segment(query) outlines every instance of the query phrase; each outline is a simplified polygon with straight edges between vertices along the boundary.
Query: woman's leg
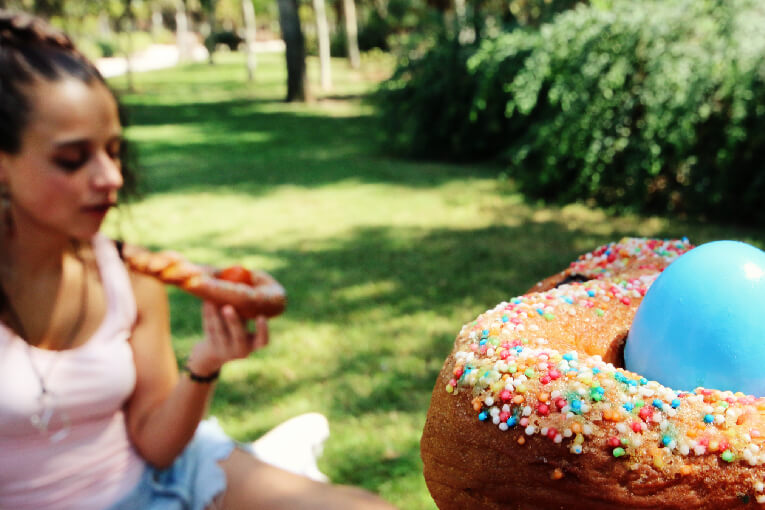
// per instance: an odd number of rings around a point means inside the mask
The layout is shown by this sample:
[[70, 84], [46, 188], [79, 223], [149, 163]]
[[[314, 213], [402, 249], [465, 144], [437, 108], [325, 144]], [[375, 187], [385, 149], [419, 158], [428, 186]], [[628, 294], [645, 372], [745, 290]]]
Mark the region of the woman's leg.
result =
[[222, 508], [226, 510], [306, 510], [310, 509], [349, 510], [391, 510], [395, 508], [375, 495], [358, 488], [321, 483], [283, 470], [262, 462], [251, 455], [235, 448], [229, 458], [219, 463], [226, 474], [227, 486], [224, 496]]

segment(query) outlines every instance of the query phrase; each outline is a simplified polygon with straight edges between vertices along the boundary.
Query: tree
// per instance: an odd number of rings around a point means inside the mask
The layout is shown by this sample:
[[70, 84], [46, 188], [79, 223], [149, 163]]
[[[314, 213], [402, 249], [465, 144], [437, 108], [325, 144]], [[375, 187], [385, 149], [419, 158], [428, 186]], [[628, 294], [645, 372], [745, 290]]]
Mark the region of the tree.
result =
[[176, 44], [178, 48], [179, 56], [179, 61], [186, 61], [191, 58], [190, 39], [191, 36], [189, 32], [188, 23], [188, 18], [186, 10], [186, 4], [185, 0], [176, 0]]
[[135, 90], [134, 85], [132, 63], [133, 41], [133, 32], [135, 29], [135, 19], [133, 9], [132, 0], [123, 0], [123, 4], [124, 10], [118, 21], [121, 29], [125, 31], [127, 36], [127, 46], [125, 51], [126, 65], [126, 74], [128, 85], [128, 90], [132, 92]]
[[216, 11], [217, 0], [199, 0], [205, 19], [203, 35], [205, 36], [205, 45], [208, 51], [208, 60], [209, 64], [214, 64], [214, 55], [217, 44]]
[[33, 3], [33, 8], [34, 12], [46, 17], [50, 17], [56, 15], [60, 15], [64, 10], [64, 0], [35, 0]]
[[245, 39], [247, 58], [247, 69], [248, 81], [253, 81], [256, 67], [257, 64], [255, 52], [256, 32], [256, 21], [254, 8], [252, 0], [242, 0], [243, 16], [245, 28]]
[[321, 86], [324, 91], [331, 89], [331, 62], [330, 47], [329, 30], [326, 13], [324, 0], [313, 0], [315, 14], [320, 62], [320, 74]]
[[356, 10], [354, 0], [343, 0], [343, 11], [345, 23], [348, 56], [350, 64], [353, 69], [358, 69], [360, 66], [360, 55], [358, 41], [358, 28]]
[[154, 39], [156, 40], [159, 36], [162, 30], [163, 26], [162, 11], [161, 13], [160, 6], [155, 2], [151, 2], [151, 32]]
[[305, 101], [309, 100], [305, 59], [305, 41], [298, 14], [297, 0], [277, 0], [282, 37], [286, 46], [287, 84], [287, 92], [286, 101], [290, 102], [297, 101]]

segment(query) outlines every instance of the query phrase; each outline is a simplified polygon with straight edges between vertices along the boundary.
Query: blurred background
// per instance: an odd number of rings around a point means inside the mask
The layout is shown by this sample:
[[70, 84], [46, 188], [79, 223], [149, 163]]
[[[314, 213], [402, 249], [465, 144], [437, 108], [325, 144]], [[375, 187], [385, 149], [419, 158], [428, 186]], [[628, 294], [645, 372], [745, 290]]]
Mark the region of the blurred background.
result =
[[[689, 237], [694, 244], [730, 238], [765, 247], [765, 3], [755, 0], [139, 0], [0, 0], [0, 7], [37, 13], [71, 34], [86, 54], [96, 60], [126, 108], [127, 136], [134, 149], [138, 183], [126, 206], [108, 216], [108, 233], [156, 249], [177, 249], [192, 260], [222, 266], [238, 263], [267, 270], [285, 285], [291, 302], [285, 315], [272, 321], [272, 346], [225, 368], [211, 411], [237, 440], [251, 440], [287, 418], [313, 410], [329, 416], [332, 433], [319, 466], [336, 482], [364, 486], [404, 509], [435, 509], [422, 477], [419, 442], [436, 376], [461, 326], [500, 301], [525, 292], [535, 282], [566, 267], [577, 256], [623, 236]], [[181, 360], [200, 333], [199, 302], [170, 288], [175, 349]]]

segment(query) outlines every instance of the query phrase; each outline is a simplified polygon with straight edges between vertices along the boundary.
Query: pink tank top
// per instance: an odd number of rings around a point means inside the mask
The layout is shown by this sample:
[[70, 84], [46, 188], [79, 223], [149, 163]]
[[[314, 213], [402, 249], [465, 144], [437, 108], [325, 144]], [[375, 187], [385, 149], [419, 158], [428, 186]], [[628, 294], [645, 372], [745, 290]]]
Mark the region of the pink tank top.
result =
[[[84, 344], [71, 350], [51, 351], [31, 347], [0, 322], [0, 510], [50, 509], [63, 510], [103, 510], [135, 487], [146, 465], [130, 444], [122, 407], [135, 386], [135, 369], [128, 339], [136, 317], [136, 306], [128, 275], [112, 242], [98, 233], [93, 239], [93, 246], [107, 301], [107, 310], [103, 321], [93, 336]], [[31, 419], [40, 414], [41, 385], [32, 364], [43, 378], [56, 403], [46, 433], [33, 427]]]

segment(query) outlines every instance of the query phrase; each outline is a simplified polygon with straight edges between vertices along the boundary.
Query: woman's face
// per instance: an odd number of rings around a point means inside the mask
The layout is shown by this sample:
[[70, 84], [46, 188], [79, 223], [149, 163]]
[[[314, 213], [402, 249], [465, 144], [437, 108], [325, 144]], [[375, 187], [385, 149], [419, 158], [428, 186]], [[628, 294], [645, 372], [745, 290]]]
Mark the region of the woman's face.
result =
[[27, 91], [31, 102], [31, 112], [27, 126], [21, 137], [21, 150], [16, 154], [0, 153], [0, 182], [6, 184], [11, 196], [13, 218], [18, 230], [31, 229], [50, 235], [86, 240], [98, 231], [108, 210], [116, 204], [118, 190], [123, 184], [119, 156], [122, 137], [116, 101], [104, 85], [97, 82], [88, 84], [76, 79], [66, 79], [52, 82], [39, 80]]

